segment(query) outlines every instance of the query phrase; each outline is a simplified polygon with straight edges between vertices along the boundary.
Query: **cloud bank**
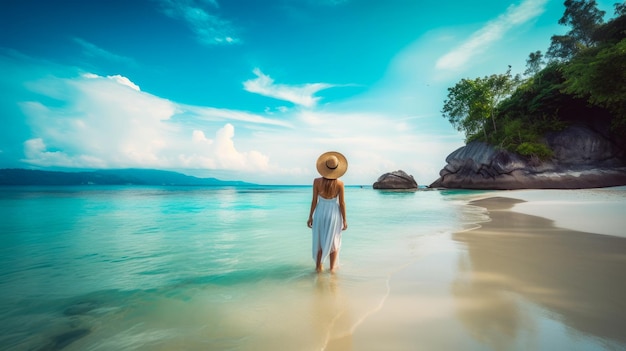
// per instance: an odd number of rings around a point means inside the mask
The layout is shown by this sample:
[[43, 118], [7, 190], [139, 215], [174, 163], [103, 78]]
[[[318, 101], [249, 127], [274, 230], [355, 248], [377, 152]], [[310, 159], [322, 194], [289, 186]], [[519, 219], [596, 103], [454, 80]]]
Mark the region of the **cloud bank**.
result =
[[48, 77], [29, 84], [30, 89], [45, 98], [20, 102], [20, 107], [27, 120], [32, 136], [23, 141], [23, 162], [33, 166], [90, 169], [123, 168], [148, 168], [229, 172], [229, 178], [265, 183], [281, 184], [286, 183], [306, 184], [316, 175], [312, 164], [320, 152], [331, 149], [342, 150], [350, 160], [351, 168], [345, 178], [348, 183], [366, 183], [391, 170], [403, 169], [421, 179], [439, 171], [425, 165], [432, 164], [440, 166], [442, 155], [459, 146], [459, 140], [453, 135], [444, 136], [420, 131], [428, 127], [429, 121], [425, 119], [414, 119], [409, 122], [407, 118], [374, 111], [322, 111], [314, 109], [294, 109], [284, 114], [278, 119], [243, 111], [184, 105], [143, 92], [129, 78], [119, 75], [101, 76], [89, 72], [73, 78]]
[[334, 85], [323, 83], [313, 83], [295, 86], [279, 84], [275, 84], [273, 79], [269, 76], [264, 74], [260, 69], [256, 68], [252, 72], [258, 77], [244, 82], [243, 85], [246, 91], [281, 100], [286, 101], [309, 108], [314, 107], [321, 98], [313, 96], [318, 92], [322, 90], [334, 87]]
[[[34, 136], [24, 142], [24, 162], [37, 166], [49, 166], [75, 168], [113, 168], [136, 167], [210, 169], [223, 169], [256, 172], [265, 172], [269, 166], [269, 157], [255, 150], [241, 151], [235, 146], [235, 128], [229, 119], [242, 120], [248, 123], [272, 124], [271, 120], [247, 115], [243, 117], [228, 111], [198, 108], [191, 110], [182, 105], [140, 91], [139, 87], [126, 77], [118, 75], [103, 77], [93, 74], [86, 74], [73, 79], [49, 78], [31, 84], [31, 88], [45, 95], [53, 85], [57, 94], [51, 97], [65, 104], [47, 104], [41, 101], [26, 101], [19, 104], [27, 118]], [[189, 126], [174, 119], [199, 120], [210, 118], [215, 123], [199, 123]], [[197, 128], [203, 125], [206, 129]]]
[[[10, 65], [11, 60], [5, 57], [4, 72], [21, 71], [6, 83], [11, 87], [20, 87], [24, 90], [12, 100], [20, 110], [5, 115], [10, 120], [8, 126], [22, 124], [18, 133], [8, 130], [2, 135], [14, 135], [2, 147], [4, 158], [15, 160], [17, 167], [67, 168], [74, 169], [151, 168], [181, 171], [188, 174], [271, 184], [308, 184], [316, 175], [314, 161], [321, 152], [332, 149], [342, 151], [350, 159], [350, 170], [344, 179], [348, 184], [370, 184], [383, 173], [401, 168], [423, 182], [434, 180], [446, 154], [463, 144], [462, 139], [452, 131], [443, 133], [434, 130], [432, 119], [409, 117], [399, 110], [390, 111], [389, 107], [398, 105], [397, 96], [384, 96], [382, 106], [364, 105], [362, 99], [346, 99], [341, 104], [285, 109], [278, 113], [274, 110], [257, 113], [242, 110], [183, 104], [142, 91], [140, 86], [123, 74], [100, 75], [40, 60], [30, 60], [30, 65], [25, 68]], [[305, 107], [305, 101], [317, 101], [314, 94], [320, 91], [314, 83], [294, 86], [277, 84], [258, 69], [258, 84], [271, 94], [302, 102], [296, 106]], [[15, 62], [24, 62], [25, 57], [17, 56]]]

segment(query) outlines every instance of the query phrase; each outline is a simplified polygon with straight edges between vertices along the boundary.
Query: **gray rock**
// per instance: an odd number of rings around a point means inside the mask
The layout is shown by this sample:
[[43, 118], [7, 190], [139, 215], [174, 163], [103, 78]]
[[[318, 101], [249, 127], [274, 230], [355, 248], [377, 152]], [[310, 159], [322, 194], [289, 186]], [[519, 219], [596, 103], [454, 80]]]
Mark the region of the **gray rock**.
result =
[[547, 143], [554, 152], [554, 157], [550, 160], [542, 162], [529, 160], [518, 155], [481, 142], [472, 142], [450, 154], [446, 159], [447, 164], [440, 172], [440, 177], [429, 186], [433, 188], [496, 189], [517, 189], [540, 188], [566, 189], [589, 188], [626, 185], [626, 164], [624, 160], [624, 151], [615, 145], [612, 141], [588, 128], [575, 125], [561, 132], [548, 134], [545, 139]]
[[408, 174], [401, 170], [392, 172], [386, 173], [379, 177], [377, 181], [373, 185], [373, 189], [417, 189], [418, 185], [413, 176]]
[[556, 160], [562, 165], [585, 165], [609, 167], [616, 167], [623, 166], [623, 151], [616, 147], [612, 141], [597, 133], [587, 128], [575, 126], [569, 128], [562, 132], [548, 134], [546, 140], [548, 144], [554, 152]]

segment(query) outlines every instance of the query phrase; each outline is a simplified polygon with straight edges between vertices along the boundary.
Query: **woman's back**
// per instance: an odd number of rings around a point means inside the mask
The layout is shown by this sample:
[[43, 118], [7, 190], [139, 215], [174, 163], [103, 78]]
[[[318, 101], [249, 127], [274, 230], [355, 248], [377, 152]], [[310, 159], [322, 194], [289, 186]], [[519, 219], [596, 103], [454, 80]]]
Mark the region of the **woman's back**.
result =
[[340, 191], [343, 184], [340, 180], [336, 179], [319, 178], [318, 189], [318, 193], [322, 198], [327, 199], [332, 199], [338, 196]]

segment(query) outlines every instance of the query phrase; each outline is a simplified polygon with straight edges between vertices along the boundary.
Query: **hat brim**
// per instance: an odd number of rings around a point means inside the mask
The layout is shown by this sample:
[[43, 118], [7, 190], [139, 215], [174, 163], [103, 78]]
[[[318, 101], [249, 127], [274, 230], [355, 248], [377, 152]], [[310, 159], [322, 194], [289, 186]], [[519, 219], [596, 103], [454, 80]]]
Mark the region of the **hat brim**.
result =
[[[336, 179], [340, 177], [346, 173], [348, 166], [347, 160], [344, 155], [338, 152], [333, 151], [329, 151], [322, 154], [318, 158], [316, 166], [319, 173], [323, 177], [329, 179]], [[326, 162], [331, 156], [335, 156], [338, 161], [338, 166], [333, 169], [327, 167]]]

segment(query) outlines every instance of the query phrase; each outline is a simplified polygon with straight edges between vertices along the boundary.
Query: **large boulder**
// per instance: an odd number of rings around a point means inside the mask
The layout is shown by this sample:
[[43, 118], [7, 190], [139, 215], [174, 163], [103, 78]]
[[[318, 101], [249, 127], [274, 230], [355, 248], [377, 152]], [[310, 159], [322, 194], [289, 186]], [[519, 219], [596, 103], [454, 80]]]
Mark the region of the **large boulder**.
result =
[[564, 166], [573, 167], [581, 166], [602, 167], [619, 167], [624, 166], [624, 151], [620, 148], [616, 146], [614, 142], [602, 135], [588, 128], [575, 126], [558, 133], [551, 133], [546, 136], [546, 141], [554, 153], [554, 158], [556, 162]]
[[412, 175], [409, 175], [405, 172], [401, 170], [397, 170], [397, 171], [386, 173], [379, 177], [377, 181], [373, 185], [373, 189], [417, 189], [418, 185]]
[[545, 141], [554, 152], [554, 157], [547, 161], [530, 160], [513, 153], [499, 149], [483, 142], [472, 142], [450, 154], [446, 159], [447, 164], [440, 172], [440, 177], [429, 186], [433, 188], [496, 189], [515, 189], [538, 188], [569, 189], [605, 187], [609, 186], [626, 185], [626, 162], [624, 162], [624, 151], [604, 136], [586, 127], [574, 126], [560, 132], [551, 133], [546, 136]]

